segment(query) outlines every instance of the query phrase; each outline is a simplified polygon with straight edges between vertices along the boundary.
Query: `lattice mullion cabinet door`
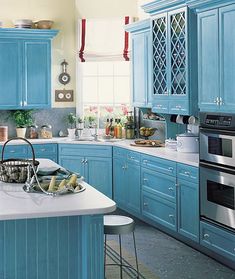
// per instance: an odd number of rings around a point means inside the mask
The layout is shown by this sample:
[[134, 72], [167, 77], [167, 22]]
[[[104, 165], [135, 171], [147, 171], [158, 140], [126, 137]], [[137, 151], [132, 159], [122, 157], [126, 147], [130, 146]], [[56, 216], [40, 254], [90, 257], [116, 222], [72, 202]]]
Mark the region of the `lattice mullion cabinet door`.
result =
[[186, 96], [187, 92], [187, 24], [187, 8], [182, 9], [176, 10], [168, 13], [168, 19], [169, 25], [168, 24], [169, 35], [169, 44], [170, 48], [169, 53], [169, 66], [170, 70], [169, 83], [169, 96]]
[[153, 78], [152, 111], [160, 113], [168, 113], [168, 104], [166, 100], [168, 99], [168, 83], [167, 79], [168, 74], [167, 73], [168, 69], [167, 64], [168, 66], [168, 59], [167, 55], [168, 51], [167, 34], [167, 13], [162, 13], [153, 18], [152, 23], [152, 44], [153, 58], [152, 62], [153, 72]]
[[160, 14], [155, 17], [152, 21], [153, 51], [153, 95], [163, 96], [168, 94], [167, 89], [167, 15], [165, 12], [164, 14]]

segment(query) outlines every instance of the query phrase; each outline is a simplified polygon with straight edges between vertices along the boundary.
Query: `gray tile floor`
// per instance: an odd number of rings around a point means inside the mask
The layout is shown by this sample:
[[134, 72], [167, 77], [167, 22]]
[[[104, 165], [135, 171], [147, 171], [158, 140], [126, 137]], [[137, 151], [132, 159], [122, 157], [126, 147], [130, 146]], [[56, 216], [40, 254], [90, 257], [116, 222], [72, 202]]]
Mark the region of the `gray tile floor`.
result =
[[[211, 258], [165, 234], [153, 227], [141, 221], [136, 219], [136, 230], [135, 230], [139, 261], [146, 265], [151, 270], [161, 279], [235, 279], [235, 273], [234, 271], [219, 263]], [[131, 253], [133, 253], [133, 243], [131, 235], [125, 235], [123, 238], [123, 246]], [[118, 214], [128, 215], [121, 211], [115, 212]]]

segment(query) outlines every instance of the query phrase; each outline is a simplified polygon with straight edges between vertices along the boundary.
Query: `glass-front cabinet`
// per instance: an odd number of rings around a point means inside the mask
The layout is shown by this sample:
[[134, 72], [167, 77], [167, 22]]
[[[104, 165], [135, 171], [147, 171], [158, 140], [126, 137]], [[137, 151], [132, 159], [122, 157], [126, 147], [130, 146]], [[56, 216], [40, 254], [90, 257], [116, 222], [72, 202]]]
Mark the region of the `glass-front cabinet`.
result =
[[[180, 9], [158, 14], [152, 18], [152, 34], [153, 72], [153, 111], [160, 113], [181, 114], [185, 115], [192, 114], [196, 111], [197, 101], [197, 85], [196, 81], [197, 77], [196, 64], [197, 60], [196, 39], [196, 24], [195, 15], [186, 7]], [[189, 37], [188, 32], [188, 28], [192, 29]]]

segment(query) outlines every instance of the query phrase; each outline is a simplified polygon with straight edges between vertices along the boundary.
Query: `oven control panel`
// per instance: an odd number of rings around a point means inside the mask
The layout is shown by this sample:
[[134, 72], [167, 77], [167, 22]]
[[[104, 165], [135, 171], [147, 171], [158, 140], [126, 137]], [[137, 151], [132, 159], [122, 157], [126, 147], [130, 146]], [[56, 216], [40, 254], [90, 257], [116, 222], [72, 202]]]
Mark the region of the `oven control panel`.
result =
[[211, 112], [204, 113], [206, 112], [201, 112], [200, 115], [200, 125], [201, 127], [217, 129], [230, 130], [235, 130], [235, 114], [210, 113]]
[[211, 115], [207, 115], [206, 120], [206, 124], [215, 126], [219, 126], [220, 128], [220, 126], [224, 127], [231, 126], [232, 121], [232, 117], [230, 116], [219, 116]]

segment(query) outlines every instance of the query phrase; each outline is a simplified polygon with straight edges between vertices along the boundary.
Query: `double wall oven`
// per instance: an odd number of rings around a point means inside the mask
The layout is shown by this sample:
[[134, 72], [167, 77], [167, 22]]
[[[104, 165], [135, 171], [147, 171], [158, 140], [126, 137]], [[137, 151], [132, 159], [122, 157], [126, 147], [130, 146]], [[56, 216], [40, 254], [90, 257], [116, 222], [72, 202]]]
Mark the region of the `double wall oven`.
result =
[[201, 218], [217, 223], [217, 224], [232, 230], [235, 231], [235, 114], [202, 113], [200, 113], [200, 195], [200, 206]]

